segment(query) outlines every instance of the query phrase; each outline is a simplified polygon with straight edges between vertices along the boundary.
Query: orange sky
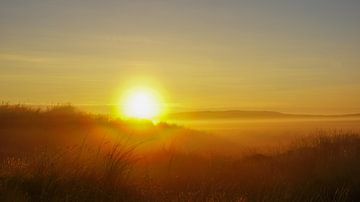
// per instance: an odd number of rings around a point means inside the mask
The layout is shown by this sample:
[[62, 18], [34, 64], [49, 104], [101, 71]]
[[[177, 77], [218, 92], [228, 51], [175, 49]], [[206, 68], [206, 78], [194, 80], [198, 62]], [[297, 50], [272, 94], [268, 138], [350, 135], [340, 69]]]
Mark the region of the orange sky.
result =
[[271, 110], [301, 113], [343, 113], [360, 112], [360, 25], [360, 2], [352, 0], [338, 1], [333, 0], [275, 1], [242, 1], [226, 0], [222, 1], [158, 0], [88, 1], [84, 1], [6, 0], [0, 2], [0, 86], [1, 100], [14, 103], [51, 104], [68, 102], [94, 109], [100, 106], [116, 104], [123, 91], [134, 85], [150, 85], [163, 94], [167, 105], [171, 110], [231, 109], [256, 110]]

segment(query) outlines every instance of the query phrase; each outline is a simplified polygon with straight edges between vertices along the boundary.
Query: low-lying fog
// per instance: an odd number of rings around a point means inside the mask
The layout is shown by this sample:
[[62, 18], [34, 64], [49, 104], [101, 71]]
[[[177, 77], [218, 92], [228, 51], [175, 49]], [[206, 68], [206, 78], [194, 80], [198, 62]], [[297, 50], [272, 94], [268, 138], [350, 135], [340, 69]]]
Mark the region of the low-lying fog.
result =
[[174, 120], [169, 122], [184, 126], [190, 128], [207, 132], [236, 140], [241, 140], [241, 142], [258, 143], [268, 142], [272, 140], [283, 141], [293, 140], [295, 138], [307, 135], [317, 134], [322, 131], [349, 131], [356, 132], [360, 131], [360, 118], [319, 118], [297, 119], [254, 119], [250, 120], [238, 119], [219, 119], [197, 120]]

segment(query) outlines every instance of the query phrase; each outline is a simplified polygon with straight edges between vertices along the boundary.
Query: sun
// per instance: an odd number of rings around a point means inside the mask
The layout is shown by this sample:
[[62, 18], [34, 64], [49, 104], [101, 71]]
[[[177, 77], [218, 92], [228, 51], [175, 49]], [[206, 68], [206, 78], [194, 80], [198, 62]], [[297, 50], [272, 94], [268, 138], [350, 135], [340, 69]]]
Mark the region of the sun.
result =
[[162, 109], [162, 105], [160, 97], [154, 90], [146, 88], [142, 88], [140, 89], [134, 89], [129, 91], [124, 98], [122, 106], [122, 113], [125, 117], [130, 118], [143, 119], [147, 119], [151, 120], [161, 115]]

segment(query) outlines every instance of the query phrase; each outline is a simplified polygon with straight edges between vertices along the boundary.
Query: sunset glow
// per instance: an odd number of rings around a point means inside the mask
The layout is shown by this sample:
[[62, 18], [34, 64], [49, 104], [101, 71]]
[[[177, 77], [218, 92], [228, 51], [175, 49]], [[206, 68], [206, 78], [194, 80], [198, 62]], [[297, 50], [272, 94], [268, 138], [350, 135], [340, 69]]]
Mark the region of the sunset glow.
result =
[[107, 0], [103, 1], [35, 0], [0, 0], [0, 201], [129, 201], [146, 202], [169, 201], [321, 201], [360, 201], [360, 11], [360, 0], [246, 0]]
[[122, 106], [122, 110], [121, 110], [123, 115], [128, 118], [145, 119], [153, 119], [161, 114], [162, 110], [160, 98], [159, 97], [153, 90], [149, 89], [134, 89], [136, 90], [131, 90], [125, 97]]

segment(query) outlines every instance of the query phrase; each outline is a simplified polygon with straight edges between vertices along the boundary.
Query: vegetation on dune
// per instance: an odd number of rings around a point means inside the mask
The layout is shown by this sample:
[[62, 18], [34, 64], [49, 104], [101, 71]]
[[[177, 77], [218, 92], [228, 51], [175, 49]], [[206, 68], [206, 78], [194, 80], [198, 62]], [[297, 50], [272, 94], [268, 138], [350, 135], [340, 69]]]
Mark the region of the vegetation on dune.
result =
[[81, 113], [69, 106], [61, 106], [44, 110], [31, 109], [24, 106], [2, 105], [0, 111], [0, 201], [360, 201], [360, 135], [349, 132], [324, 132], [297, 140], [283, 148], [275, 148], [273, 152], [261, 152], [261, 149], [243, 153], [226, 153], [221, 150], [225, 143], [209, 135], [179, 127], [165, 124], [154, 125], [150, 122], [129, 122]]

